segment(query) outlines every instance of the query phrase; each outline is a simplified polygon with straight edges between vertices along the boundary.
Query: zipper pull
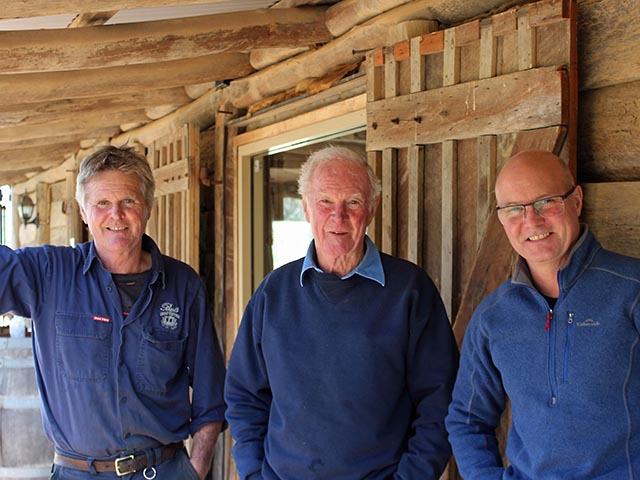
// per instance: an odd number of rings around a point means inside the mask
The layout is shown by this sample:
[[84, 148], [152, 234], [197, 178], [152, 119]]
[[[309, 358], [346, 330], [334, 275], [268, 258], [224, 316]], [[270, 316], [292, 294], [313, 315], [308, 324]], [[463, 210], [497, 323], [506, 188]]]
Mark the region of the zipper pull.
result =
[[548, 331], [550, 328], [550, 324], [553, 317], [553, 310], [550, 310], [547, 314], [545, 327], [544, 328], [545, 331]]

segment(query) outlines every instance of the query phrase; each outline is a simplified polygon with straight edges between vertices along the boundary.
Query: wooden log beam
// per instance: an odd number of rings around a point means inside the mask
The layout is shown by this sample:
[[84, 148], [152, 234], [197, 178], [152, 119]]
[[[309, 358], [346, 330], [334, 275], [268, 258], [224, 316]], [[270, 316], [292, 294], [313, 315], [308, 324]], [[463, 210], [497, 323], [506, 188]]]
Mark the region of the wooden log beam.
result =
[[2, 7], [0, 11], [0, 19], [24, 18], [49, 15], [67, 14], [71, 12], [83, 13], [88, 12], [95, 12], [111, 10], [121, 10], [165, 6], [174, 6], [223, 2], [227, 0], [28, 0], [3, 0]]
[[563, 100], [568, 95], [567, 72], [553, 67], [518, 72], [490, 79], [469, 82], [369, 103], [367, 107], [367, 150], [381, 150], [390, 145], [405, 147], [415, 144], [430, 144], [442, 142], [544, 127], [552, 125], [566, 124], [567, 120]]
[[69, 135], [83, 134], [87, 137], [91, 137], [93, 132], [109, 126], [117, 126], [128, 123], [148, 123], [149, 120], [143, 109], [135, 109], [135, 110], [113, 113], [105, 115], [100, 112], [91, 112], [58, 119], [43, 123], [35, 123], [5, 127], [0, 128], [0, 143], [12, 143], [22, 140], [52, 137], [57, 132], [64, 132]]
[[386, 38], [389, 29], [403, 21], [420, 18], [422, 10], [433, 0], [417, 0], [384, 14], [370, 22], [367, 27], [352, 29], [349, 33], [318, 49], [307, 52], [241, 79], [232, 81], [228, 88], [208, 92], [190, 104], [157, 121], [127, 133], [127, 138], [136, 139], [145, 145], [175, 129], [175, 125], [180, 125], [187, 122], [192, 122], [205, 129], [214, 123], [215, 113], [219, 105], [227, 103], [238, 109], [246, 108], [266, 97], [273, 95], [296, 86], [300, 81], [312, 77], [322, 78], [339, 65], [353, 62], [365, 57], [366, 51], [379, 47]]
[[260, 70], [297, 55], [306, 51], [310, 48], [308, 47], [296, 47], [290, 48], [279, 48], [257, 49], [250, 52], [250, 63], [256, 70]]
[[[410, 2], [410, 0], [343, 0], [331, 6], [327, 11], [327, 27], [332, 34], [337, 37], [349, 31], [354, 25], [363, 23], [385, 12]], [[430, 0], [422, 4], [422, 13], [420, 18], [434, 20], [445, 26], [451, 25], [488, 12], [504, 4], [504, 0], [466, 0], [462, 2], [453, 2], [449, 0]]]
[[381, 15], [370, 21], [351, 29], [348, 33], [321, 47], [296, 56], [259, 72], [259, 75], [253, 75], [234, 81], [226, 90], [233, 105], [237, 108], [246, 108], [265, 98], [294, 87], [303, 79], [324, 77], [339, 65], [352, 64], [363, 59], [367, 51], [377, 48], [385, 43], [389, 30], [404, 21], [422, 18], [424, 8], [433, 0], [416, 0]]
[[134, 65], [77, 71], [6, 75], [0, 75], [0, 104], [12, 104], [20, 101], [39, 102], [75, 98], [95, 97], [97, 92], [105, 95], [128, 94], [150, 89], [168, 88], [245, 76], [253, 71], [248, 61], [248, 55], [240, 53], [224, 53], [189, 59], [143, 65]]
[[68, 26], [68, 28], [76, 28], [92, 26], [97, 26], [106, 24], [118, 11], [115, 10], [111, 11], [89, 12], [78, 14]]
[[36, 147], [32, 147], [0, 151], [0, 173], [4, 178], [6, 173], [10, 173], [14, 170], [19, 169], [29, 170], [46, 169], [59, 164], [61, 159], [79, 149], [79, 142], [65, 142], [59, 144]]
[[87, 132], [78, 133], [74, 134], [62, 133], [47, 137], [31, 138], [16, 141], [9, 143], [0, 143], [0, 153], [9, 150], [14, 150], [18, 151], [32, 147], [55, 148], [55, 145], [62, 143], [74, 143], [80, 146], [87, 143], [94, 144], [96, 139], [104, 139], [112, 137], [120, 133], [120, 127], [109, 127], [96, 130], [87, 135]]
[[150, 108], [162, 105], [184, 105], [193, 100], [186, 93], [184, 88], [177, 87], [168, 89], [154, 90], [146, 90], [129, 94], [98, 96], [90, 98], [57, 100], [46, 102], [0, 105], [0, 127], [10, 125], [25, 124], [53, 120], [61, 116], [68, 116], [99, 111], [103, 114], [125, 111], [138, 108]]
[[37, 30], [0, 32], [0, 70], [1, 74], [44, 72], [112, 67], [123, 65], [154, 63], [185, 59], [226, 52], [248, 52], [256, 48], [300, 46], [327, 42], [333, 39], [325, 25], [325, 8], [318, 7], [299, 9], [265, 9], [156, 21], [110, 25], [105, 27]]

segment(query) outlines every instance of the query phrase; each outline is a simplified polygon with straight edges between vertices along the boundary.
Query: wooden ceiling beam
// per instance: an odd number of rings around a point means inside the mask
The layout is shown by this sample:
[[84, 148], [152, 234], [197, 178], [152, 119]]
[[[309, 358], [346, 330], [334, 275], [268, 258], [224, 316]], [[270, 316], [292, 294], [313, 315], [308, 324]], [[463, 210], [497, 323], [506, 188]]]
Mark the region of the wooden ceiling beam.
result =
[[123, 10], [137, 8], [147, 8], [154, 7], [187, 5], [224, 2], [226, 0], [28, 0], [3, 0], [0, 12], [0, 19], [25, 18], [40, 16], [64, 14], [71, 12], [79, 13], [112, 10]]
[[226, 52], [248, 52], [257, 48], [263, 48], [311, 45], [331, 41], [333, 37], [325, 25], [325, 8], [317, 7], [298, 9], [266, 9], [156, 21], [100, 26], [89, 28], [51, 29], [0, 32], [0, 71], [3, 75], [10, 74], [101, 68], [137, 64], [145, 64], [185, 59]]
[[9, 125], [35, 121], [43, 122], [48, 118], [52, 119], [58, 116], [66, 116], [99, 111], [104, 114], [129, 110], [133, 108], [151, 108], [163, 105], [183, 105], [192, 101], [182, 86], [169, 89], [148, 90], [127, 94], [101, 96], [77, 99], [68, 99], [31, 103], [0, 105], [0, 127]]
[[37, 123], [23, 124], [0, 128], [0, 143], [12, 143], [16, 141], [44, 137], [50, 137], [57, 132], [65, 132], [68, 134], [82, 134], [86, 137], [89, 137], [92, 131], [110, 126], [114, 127], [129, 123], [139, 123], [144, 124], [149, 122], [144, 109], [137, 109], [135, 110], [113, 113], [105, 115], [101, 112], [89, 113], [60, 118], [44, 123]]
[[104, 25], [119, 11], [114, 10], [112, 11], [89, 12], [78, 14], [68, 26], [68, 28], [79, 28], [84, 27]]
[[[79, 147], [82, 142], [91, 139], [107, 139], [112, 137], [117, 134], [121, 133], [119, 127], [111, 126], [98, 129], [88, 132], [77, 133], [71, 134], [67, 133], [51, 132], [51, 136], [47, 137], [30, 138], [20, 140], [10, 143], [0, 143], [0, 152], [4, 152], [10, 150], [17, 150], [28, 149], [33, 147], [54, 148], [56, 145], [66, 143], [76, 143]], [[3, 177], [0, 181], [4, 181]]]
[[43, 146], [0, 151], [0, 172], [4, 175], [5, 172], [10, 172], [18, 168], [24, 170], [32, 170], [40, 168], [46, 169], [53, 165], [57, 165], [67, 155], [72, 154], [79, 149], [79, 142], [65, 142], [56, 144]]
[[133, 65], [76, 71], [5, 75], [0, 75], [0, 104], [12, 104], [24, 102], [40, 102], [73, 98], [95, 97], [97, 93], [111, 95], [133, 93], [151, 89], [167, 88], [241, 77], [254, 71], [249, 62], [248, 54], [236, 53], [224, 53], [189, 59], [143, 65]]

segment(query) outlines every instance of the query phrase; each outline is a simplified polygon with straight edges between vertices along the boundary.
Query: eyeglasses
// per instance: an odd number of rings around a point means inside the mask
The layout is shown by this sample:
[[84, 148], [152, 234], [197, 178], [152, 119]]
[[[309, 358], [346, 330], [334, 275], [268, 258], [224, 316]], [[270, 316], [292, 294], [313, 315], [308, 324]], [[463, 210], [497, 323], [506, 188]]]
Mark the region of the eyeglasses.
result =
[[540, 199], [532, 202], [521, 204], [508, 205], [501, 207], [496, 207], [496, 211], [499, 219], [502, 224], [511, 224], [523, 221], [526, 217], [527, 213], [526, 207], [531, 206], [536, 214], [544, 218], [548, 218], [560, 215], [564, 212], [565, 200], [575, 192], [577, 186], [573, 186], [568, 192], [562, 195], [556, 195]]

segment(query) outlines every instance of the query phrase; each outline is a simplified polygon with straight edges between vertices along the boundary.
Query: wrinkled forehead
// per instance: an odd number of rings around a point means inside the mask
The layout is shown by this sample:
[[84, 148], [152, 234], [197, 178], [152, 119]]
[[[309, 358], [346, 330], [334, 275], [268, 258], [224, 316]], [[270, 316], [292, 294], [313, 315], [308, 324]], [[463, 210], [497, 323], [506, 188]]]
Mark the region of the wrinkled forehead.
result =
[[339, 186], [343, 188], [351, 188], [355, 190], [364, 192], [369, 190], [369, 179], [366, 169], [362, 166], [347, 160], [336, 159], [325, 162], [317, 167], [312, 179], [311, 183], [313, 187], [331, 186]]

